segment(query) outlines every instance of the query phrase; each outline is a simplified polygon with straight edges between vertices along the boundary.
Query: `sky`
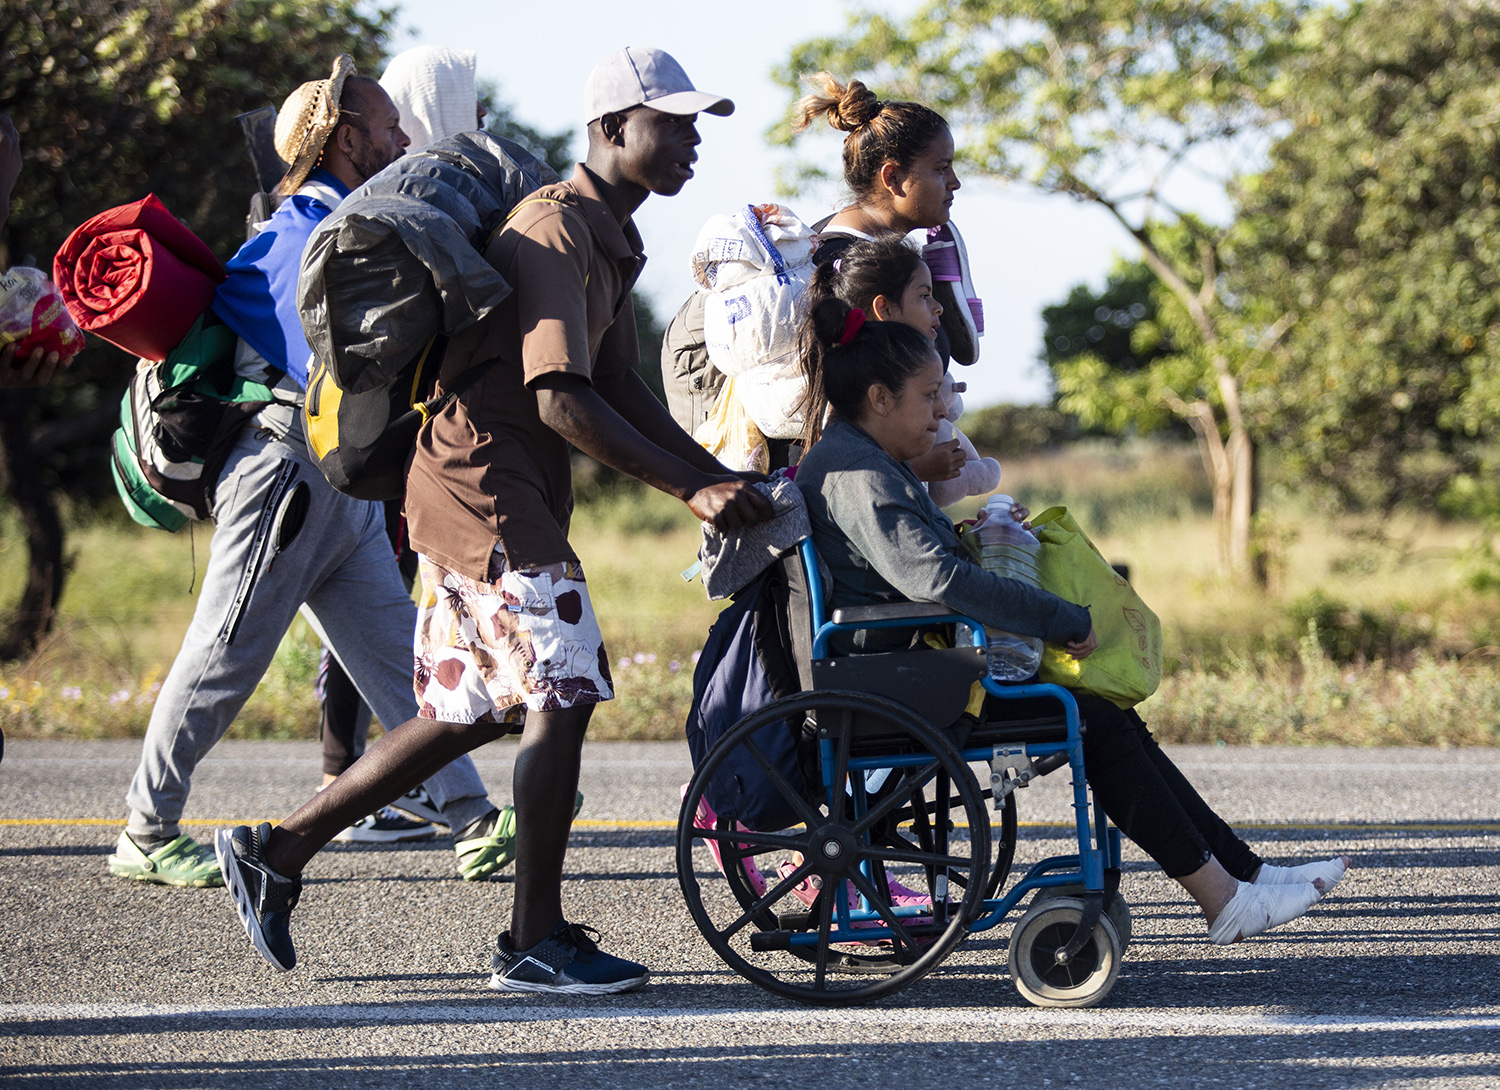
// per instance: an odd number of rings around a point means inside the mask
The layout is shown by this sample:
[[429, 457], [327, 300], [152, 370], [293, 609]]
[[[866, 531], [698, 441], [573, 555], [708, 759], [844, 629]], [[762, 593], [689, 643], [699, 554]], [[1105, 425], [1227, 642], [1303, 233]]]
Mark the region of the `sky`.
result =
[[[676, 198], [651, 197], [635, 216], [649, 257], [639, 285], [664, 325], [694, 288], [688, 262], [695, 236], [709, 216], [776, 199], [775, 167], [791, 162], [791, 152], [767, 144], [765, 131], [785, 118], [789, 97], [769, 76], [799, 42], [844, 31], [847, 7], [836, 0], [761, 0], [750, 6], [696, 0], [574, 0], [562, 6], [510, 0], [412, 0], [403, 7], [393, 52], [415, 45], [443, 45], [476, 51], [478, 78], [492, 81], [517, 118], [544, 131], [572, 131], [576, 156], [586, 149], [581, 90], [596, 62], [625, 45], [656, 46], [674, 55], [699, 89], [733, 98], [737, 111], [728, 118], [700, 115], [697, 175]], [[1100, 286], [1117, 256], [1136, 256], [1136, 245], [1104, 211], [1063, 198], [969, 177], [955, 199], [952, 217], [966, 240], [977, 292], [983, 300], [986, 329], [979, 361], [958, 375], [968, 382], [967, 406], [1047, 401], [1050, 389], [1041, 354], [1041, 308], [1060, 300], [1080, 281]], [[836, 192], [782, 200], [808, 223], [835, 209]], [[838, 173], [840, 146], [832, 133], [825, 139], [802, 141], [799, 152]], [[868, 6], [900, 16], [916, 9], [914, 0], [867, 0]]]

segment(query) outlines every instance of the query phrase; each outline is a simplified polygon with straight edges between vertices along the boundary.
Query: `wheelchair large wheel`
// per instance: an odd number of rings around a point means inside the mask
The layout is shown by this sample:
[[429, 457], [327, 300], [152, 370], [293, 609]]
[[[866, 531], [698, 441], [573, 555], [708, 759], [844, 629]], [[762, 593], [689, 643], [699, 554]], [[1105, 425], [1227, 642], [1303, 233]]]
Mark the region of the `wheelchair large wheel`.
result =
[[1049, 1007], [1091, 1007], [1102, 1001], [1116, 982], [1122, 954], [1120, 940], [1108, 915], [1101, 915], [1089, 940], [1072, 959], [1059, 965], [1055, 955], [1071, 941], [1083, 913], [1083, 903], [1075, 898], [1055, 897], [1033, 904], [1013, 930], [1009, 953], [1009, 968], [1014, 984], [1022, 996], [1035, 1005]]
[[[935, 850], [937, 815], [963, 811], [963, 800], [947, 792], [948, 802], [941, 802], [935, 789], [921, 794], [893, 812], [882, 837], [887, 845], [929, 851]], [[1017, 809], [1013, 793], [1005, 798], [991, 821], [992, 860], [981, 901], [992, 900], [1010, 872], [1014, 857], [1017, 834]], [[828, 953], [831, 972], [885, 974], [916, 959], [900, 949], [834, 949]], [[766, 890], [765, 877], [749, 858], [720, 868], [741, 909], [752, 910]], [[777, 930], [775, 914], [765, 909], [759, 909], [755, 921], [762, 930]], [[789, 952], [809, 962], [815, 960], [816, 951], [796, 946]], [[735, 823], [720, 817], [715, 827], [725, 835], [734, 829]], [[961, 889], [968, 875], [950, 871], [949, 880]]]
[[[850, 1005], [893, 993], [931, 971], [961, 941], [981, 904], [987, 883], [990, 823], [977, 783], [957, 752], [940, 733], [901, 705], [855, 692], [823, 691], [796, 694], [762, 709], [738, 723], [703, 760], [684, 797], [677, 846], [678, 878], [693, 921], [717, 954], [736, 972], [775, 994], [816, 1005]], [[692, 818], [709, 783], [747, 760], [760, 767], [798, 823], [780, 832], [751, 831], [722, 820], [712, 829], [699, 828]], [[780, 722], [790, 730], [821, 731], [831, 755], [819, 782], [806, 791], [775, 767], [755, 740], [758, 732]], [[728, 882], [720, 878], [707, 846], [715, 843]]]

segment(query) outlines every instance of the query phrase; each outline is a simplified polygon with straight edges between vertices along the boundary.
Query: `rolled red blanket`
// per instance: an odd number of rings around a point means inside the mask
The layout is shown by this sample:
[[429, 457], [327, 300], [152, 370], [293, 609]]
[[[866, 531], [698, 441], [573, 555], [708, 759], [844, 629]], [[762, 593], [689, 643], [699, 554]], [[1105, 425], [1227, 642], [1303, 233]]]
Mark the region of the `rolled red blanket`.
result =
[[77, 326], [146, 359], [161, 361], [181, 342], [193, 323], [211, 304], [216, 285], [226, 279], [223, 266], [208, 247], [189, 228], [169, 212], [153, 193], [139, 201], [106, 211], [88, 220], [70, 235], [54, 258], [53, 277]]

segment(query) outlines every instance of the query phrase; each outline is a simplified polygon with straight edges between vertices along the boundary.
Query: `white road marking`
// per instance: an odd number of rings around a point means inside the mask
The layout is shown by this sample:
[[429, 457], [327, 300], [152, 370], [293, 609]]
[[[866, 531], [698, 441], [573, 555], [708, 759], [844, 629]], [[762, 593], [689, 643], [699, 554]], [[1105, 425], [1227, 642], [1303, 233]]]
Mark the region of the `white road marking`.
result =
[[[695, 1008], [665, 1007], [626, 1013], [594, 1006], [549, 1006], [540, 1009], [498, 1001], [460, 1005], [405, 1003], [398, 1006], [326, 1004], [295, 1006], [213, 1006], [134, 1004], [0, 1004], [0, 1020], [11, 1033], [24, 1033], [24, 1024], [86, 1019], [114, 1022], [192, 1017], [235, 1023], [301, 1023], [336, 1022], [341, 1026], [362, 1025], [594, 1021], [642, 1024], [680, 1022], [713, 1023], [753, 1022], [758, 1026], [784, 1024], [805, 1028], [809, 1025], [930, 1028], [951, 1031], [954, 1027], [1003, 1029], [1066, 1030], [1071, 1038], [1081, 1031], [1149, 1030], [1153, 1035], [1175, 1032], [1264, 1035], [1269, 1034], [1458, 1032], [1500, 1031], [1500, 1008], [1433, 1018], [1314, 1016], [1247, 1013], [1037, 1009], [852, 1010]], [[135, 1032], [130, 1026], [121, 1026], [119, 1033]]]

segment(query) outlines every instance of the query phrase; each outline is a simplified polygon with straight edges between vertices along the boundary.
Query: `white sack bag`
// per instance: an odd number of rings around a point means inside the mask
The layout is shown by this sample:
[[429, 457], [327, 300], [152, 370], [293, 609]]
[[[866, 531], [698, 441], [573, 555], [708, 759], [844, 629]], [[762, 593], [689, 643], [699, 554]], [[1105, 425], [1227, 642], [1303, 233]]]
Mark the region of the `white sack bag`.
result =
[[692, 276], [701, 288], [710, 292], [726, 290], [765, 273], [775, 274], [811, 263], [815, 237], [811, 228], [788, 210], [778, 205], [747, 206], [730, 215], [718, 214], [711, 217], [700, 231], [690, 259]]
[[735, 378], [735, 393], [746, 412], [765, 436], [772, 439], [796, 439], [801, 436], [805, 419], [802, 404], [807, 386], [796, 358], [776, 366], [762, 365]]

